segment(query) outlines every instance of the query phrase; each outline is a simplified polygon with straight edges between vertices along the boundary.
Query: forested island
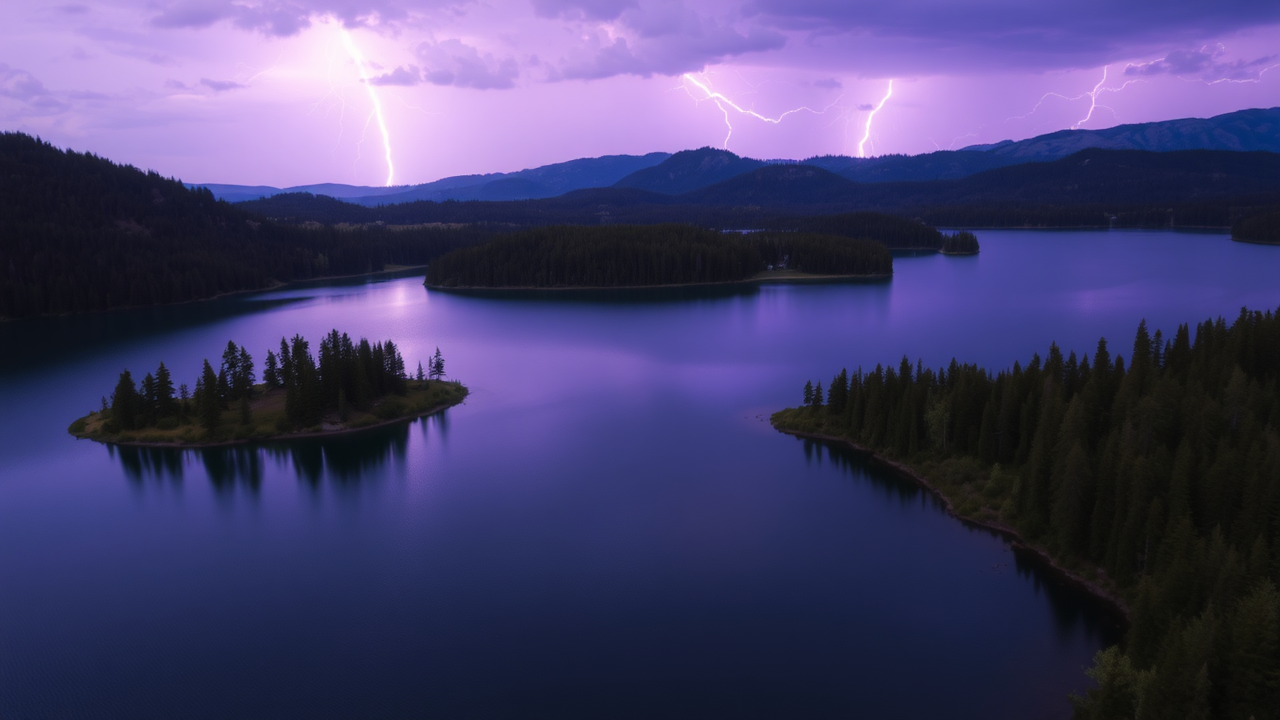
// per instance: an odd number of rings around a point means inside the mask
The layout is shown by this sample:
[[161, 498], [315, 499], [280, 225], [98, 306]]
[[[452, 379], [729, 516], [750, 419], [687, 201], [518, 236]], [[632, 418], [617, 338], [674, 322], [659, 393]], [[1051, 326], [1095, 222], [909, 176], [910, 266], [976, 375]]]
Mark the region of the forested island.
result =
[[184, 383], [175, 388], [170, 370], [163, 363], [137, 383], [128, 369], [122, 372], [110, 400], [102, 397], [101, 408], [73, 422], [67, 430], [75, 436], [113, 444], [193, 447], [348, 432], [424, 415], [462, 402], [469, 392], [461, 383], [445, 380], [445, 361], [438, 348], [424, 372], [421, 362], [411, 377], [399, 349], [392, 340], [373, 343], [362, 337], [358, 343], [334, 329], [320, 340], [317, 358], [311, 354], [309, 341], [296, 334], [291, 340], [281, 339], [278, 351], [268, 350], [263, 367], [262, 382], [258, 384], [254, 361], [247, 349], [229, 340], [217, 372], [206, 358], [192, 390]]
[[440, 257], [427, 268], [426, 285], [438, 288], [613, 288], [743, 282], [771, 278], [770, 271], [789, 270], [771, 277], [793, 279], [843, 277], [878, 278], [892, 274], [892, 257], [885, 245], [872, 241], [798, 232], [723, 233], [687, 225], [667, 225], [594, 227], [568, 226], [538, 228], [503, 236], [479, 246], [457, 250]]
[[944, 254], [951, 255], [971, 255], [980, 253], [980, 247], [977, 238], [973, 233], [966, 231], [959, 231], [944, 235], [939, 251]]
[[876, 455], [938, 493], [954, 514], [1010, 535], [1125, 611], [1131, 625], [1122, 645], [1099, 652], [1089, 673], [1099, 686], [1074, 700], [1077, 718], [1275, 718], [1280, 710], [1280, 389], [1280, 314], [1243, 310], [1230, 326], [1222, 319], [1179, 327], [1171, 340], [1140, 323], [1127, 364], [1100, 339], [1092, 358], [1050, 347], [1047, 356], [997, 373], [955, 362], [936, 371], [903, 359], [899, 366], [838, 373], [827, 385], [806, 383], [801, 407], [780, 411], [771, 418], [776, 429], [803, 436], [843, 441]]

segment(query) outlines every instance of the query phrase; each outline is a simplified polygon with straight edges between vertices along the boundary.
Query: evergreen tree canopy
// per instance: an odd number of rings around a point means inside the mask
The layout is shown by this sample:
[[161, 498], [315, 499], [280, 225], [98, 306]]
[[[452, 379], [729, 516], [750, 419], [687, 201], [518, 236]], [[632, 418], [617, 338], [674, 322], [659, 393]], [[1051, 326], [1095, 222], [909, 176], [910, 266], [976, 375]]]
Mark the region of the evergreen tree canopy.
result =
[[816, 274], [885, 275], [892, 273], [892, 258], [885, 245], [872, 241], [796, 232], [721, 233], [686, 225], [590, 227], [560, 226], [533, 229], [505, 236], [480, 246], [458, 250], [441, 257], [428, 268], [427, 285], [446, 287], [614, 287], [729, 282], [745, 280], [773, 265], [786, 263], [790, 268]]
[[959, 472], [957, 505], [1015, 527], [1024, 538], [1047, 549], [1061, 564], [1086, 574], [1092, 567], [1128, 601], [1132, 626], [1123, 648], [1100, 654], [1091, 673], [1100, 687], [1076, 701], [1079, 718], [1251, 717], [1280, 718], [1280, 483], [1280, 314], [1243, 310], [1230, 326], [1222, 318], [1179, 328], [1171, 341], [1140, 323], [1127, 364], [1100, 339], [1091, 361], [1051, 346], [1046, 357], [996, 373], [956, 362], [936, 371], [907, 363], [852, 373], [846, 394], [837, 375], [825, 408], [806, 382], [810, 407], [778, 413], [778, 426], [844, 436], [863, 446], [910, 463], [926, 463], [944, 475]]

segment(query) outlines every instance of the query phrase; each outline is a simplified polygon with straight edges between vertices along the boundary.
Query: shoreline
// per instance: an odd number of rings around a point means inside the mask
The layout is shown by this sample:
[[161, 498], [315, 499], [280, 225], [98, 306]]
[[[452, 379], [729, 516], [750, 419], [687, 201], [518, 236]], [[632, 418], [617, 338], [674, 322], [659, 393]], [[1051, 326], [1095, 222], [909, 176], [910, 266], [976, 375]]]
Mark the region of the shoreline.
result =
[[1126, 630], [1130, 623], [1129, 608], [1125, 601], [1111, 592], [1063, 567], [1045, 551], [1028, 543], [1015, 528], [1001, 523], [975, 519], [959, 514], [955, 509], [951, 500], [925, 477], [909, 466], [864, 447], [847, 438], [788, 429], [777, 426], [771, 421], [771, 425], [779, 432], [800, 438], [844, 444], [879, 465], [888, 468], [900, 477], [915, 483], [942, 502], [948, 514], [967, 526], [983, 529], [996, 534], [1008, 542], [1011, 550], [1016, 554], [1031, 558], [1045, 570], [1068, 585], [1085, 593], [1103, 605], [1120, 620]]
[[738, 285], [839, 282], [871, 282], [892, 280], [892, 273], [867, 274], [812, 275], [808, 274], [788, 275], [772, 277], [753, 276], [742, 280], [651, 285], [581, 286], [453, 286], [435, 285], [424, 282], [424, 286], [429, 290], [470, 292], [475, 291], [487, 292], [520, 291], [568, 292], [577, 291], [638, 290], [704, 287], [720, 287]]
[[1230, 240], [1237, 242], [1256, 245], [1275, 246], [1280, 246], [1280, 240], [1273, 241], [1257, 240], [1242, 238], [1232, 235]]
[[176, 302], [119, 306], [99, 309], [58, 313], [51, 313], [13, 318], [0, 316], [0, 323], [19, 321], [38, 318], [55, 318], [94, 315], [105, 313], [153, 308], [167, 308], [217, 300], [238, 295], [276, 291], [298, 285], [309, 283], [377, 276], [387, 274], [422, 270], [429, 266], [425, 265], [399, 266], [391, 269], [344, 275], [334, 275], [288, 281], [284, 282], [273, 280], [271, 284], [260, 288], [227, 291], [206, 297], [189, 299]]

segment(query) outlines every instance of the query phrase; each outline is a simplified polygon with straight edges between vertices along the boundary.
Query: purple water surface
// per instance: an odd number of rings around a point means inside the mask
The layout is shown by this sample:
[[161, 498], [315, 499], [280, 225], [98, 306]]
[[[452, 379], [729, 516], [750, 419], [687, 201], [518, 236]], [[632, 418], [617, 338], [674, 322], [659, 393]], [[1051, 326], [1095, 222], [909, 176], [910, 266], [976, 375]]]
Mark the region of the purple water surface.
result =
[[[1001, 540], [949, 519], [929, 497], [844, 453], [775, 433], [767, 413], [798, 402], [805, 379], [827, 380], [841, 368], [919, 358], [935, 367], [952, 358], [1003, 368], [1057, 342], [1066, 349], [1091, 350], [1102, 334], [1126, 357], [1139, 319], [1170, 333], [1178, 323], [1280, 305], [1280, 248], [1235, 244], [1222, 236], [1155, 232], [1003, 232], [979, 232], [984, 252], [975, 258], [898, 257], [892, 282], [705, 291], [528, 295], [514, 300], [428, 292], [416, 278], [320, 285], [183, 306], [0, 324], [0, 717], [762, 717], [1027, 718], [1068, 716], [1067, 693], [1087, 686], [1082, 670], [1115, 631], [1095, 605], [1017, 562]], [[441, 347], [452, 375], [473, 388], [467, 404], [410, 424], [331, 441], [201, 452], [122, 452], [66, 435], [67, 423], [95, 407], [125, 366], [140, 376], [162, 359], [185, 383], [232, 338], [261, 357], [285, 335], [318, 336], [332, 327], [374, 339], [395, 338], [411, 367]]]

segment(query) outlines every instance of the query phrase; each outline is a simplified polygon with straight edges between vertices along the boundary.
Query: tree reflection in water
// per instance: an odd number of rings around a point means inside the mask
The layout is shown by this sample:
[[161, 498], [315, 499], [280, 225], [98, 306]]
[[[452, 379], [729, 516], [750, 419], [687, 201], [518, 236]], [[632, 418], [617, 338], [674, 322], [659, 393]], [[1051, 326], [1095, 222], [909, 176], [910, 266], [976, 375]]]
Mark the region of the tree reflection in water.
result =
[[107, 445], [108, 455], [119, 460], [126, 479], [141, 487], [150, 482], [182, 482], [188, 464], [199, 461], [216, 492], [225, 492], [241, 486], [255, 493], [261, 488], [267, 458], [292, 466], [299, 479], [312, 488], [319, 488], [325, 480], [338, 485], [353, 485], [363, 478], [379, 476], [378, 470], [391, 461], [403, 464], [408, 449], [411, 424], [421, 424], [422, 442], [429, 442], [433, 433], [443, 440], [447, 434], [447, 414], [442, 412], [408, 423], [397, 424], [353, 434], [268, 443], [190, 449], [118, 446]]
[[[1009, 559], [992, 572], [1005, 572], [1010, 569], [1025, 581], [1031, 583], [1037, 596], [1042, 594], [1048, 601], [1058, 636], [1065, 641], [1083, 625], [1088, 633], [1099, 634], [1107, 644], [1118, 642], [1126, 625], [1125, 618], [1116, 615], [1112, 607], [1073, 586], [1041, 561], [1015, 549], [996, 531], [958, 520], [969, 531], [1001, 539]], [[819, 466], [827, 460], [857, 482], [867, 483], [890, 499], [903, 503], [921, 503], [940, 511], [946, 511], [943, 502], [910, 479], [901, 476], [869, 453], [859, 451], [843, 443], [795, 437], [802, 444], [807, 465]]]

